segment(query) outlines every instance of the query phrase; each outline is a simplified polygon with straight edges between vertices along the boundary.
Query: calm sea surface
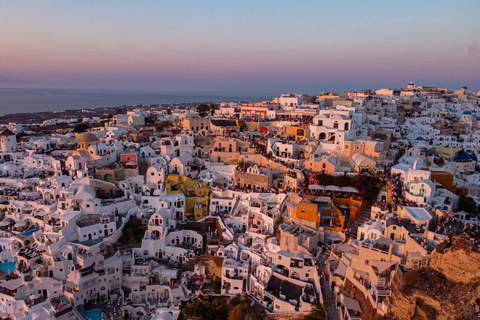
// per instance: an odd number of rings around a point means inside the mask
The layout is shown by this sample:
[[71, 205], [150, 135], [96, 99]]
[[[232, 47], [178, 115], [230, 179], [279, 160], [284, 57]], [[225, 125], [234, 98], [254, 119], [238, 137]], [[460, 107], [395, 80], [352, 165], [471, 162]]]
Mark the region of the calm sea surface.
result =
[[119, 93], [103, 91], [63, 89], [22, 89], [0, 88], [0, 116], [12, 113], [25, 113], [74, 109], [109, 107], [114, 107], [124, 105], [142, 105], [178, 103], [209, 102], [236, 101], [259, 101], [260, 99], [269, 100], [274, 96], [262, 96], [254, 94], [214, 94], [210, 95], [204, 94], [162, 94], [140, 93]]

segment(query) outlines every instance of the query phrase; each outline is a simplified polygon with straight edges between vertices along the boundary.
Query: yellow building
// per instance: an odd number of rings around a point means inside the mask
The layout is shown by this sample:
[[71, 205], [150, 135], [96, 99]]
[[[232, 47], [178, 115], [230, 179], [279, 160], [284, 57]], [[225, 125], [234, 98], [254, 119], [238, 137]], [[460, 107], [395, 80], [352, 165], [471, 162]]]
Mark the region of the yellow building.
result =
[[185, 213], [186, 217], [192, 217], [196, 221], [204, 218], [208, 216], [208, 212], [210, 193], [210, 189], [206, 184], [181, 175], [170, 175], [167, 177], [165, 189], [168, 194], [183, 194], [185, 197]]
[[442, 157], [445, 161], [450, 162], [454, 160], [455, 156], [462, 148], [460, 147], [446, 147], [440, 146], [442, 147], [438, 147], [438, 152]]
[[291, 126], [286, 126], [282, 128], [283, 137], [284, 136], [291, 137], [295, 138], [295, 141], [301, 140], [306, 138], [307, 134], [307, 128], [305, 127]]

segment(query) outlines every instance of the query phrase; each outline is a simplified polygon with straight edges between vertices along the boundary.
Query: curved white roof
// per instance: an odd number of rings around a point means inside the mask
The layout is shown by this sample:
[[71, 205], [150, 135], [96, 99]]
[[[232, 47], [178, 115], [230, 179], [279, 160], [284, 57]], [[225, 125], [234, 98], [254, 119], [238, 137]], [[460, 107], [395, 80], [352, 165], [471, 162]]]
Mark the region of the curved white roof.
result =
[[77, 193], [75, 197], [75, 199], [81, 199], [83, 200], [95, 198], [95, 189], [88, 185], [83, 184], [78, 188]]

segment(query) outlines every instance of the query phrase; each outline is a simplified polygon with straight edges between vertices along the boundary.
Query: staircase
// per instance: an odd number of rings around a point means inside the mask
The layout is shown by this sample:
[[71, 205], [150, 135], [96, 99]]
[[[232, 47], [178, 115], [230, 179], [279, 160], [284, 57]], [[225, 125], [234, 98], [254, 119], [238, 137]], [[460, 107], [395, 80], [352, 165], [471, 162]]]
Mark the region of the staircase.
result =
[[360, 218], [352, 225], [352, 229], [355, 229], [363, 224], [369, 220], [371, 215], [371, 204], [364, 209], [364, 210]]

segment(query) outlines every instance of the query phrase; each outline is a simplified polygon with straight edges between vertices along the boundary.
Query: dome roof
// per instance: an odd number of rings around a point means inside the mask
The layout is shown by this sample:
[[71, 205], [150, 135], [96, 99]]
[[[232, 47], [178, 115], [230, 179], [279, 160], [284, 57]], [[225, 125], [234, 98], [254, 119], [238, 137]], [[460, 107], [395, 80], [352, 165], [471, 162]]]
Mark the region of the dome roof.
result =
[[97, 136], [92, 133], [88, 132], [85, 132], [80, 139], [80, 142], [94, 142], [98, 141], [98, 140]]
[[94, 188], [89, 185], [83, 184], [78, 188], [76, 195], [75, 194], [75, 199], [83, 199], [83, 200], [95, 198], [96, 195], [95, 190]]
[[472, 115], [472, 112], [467, 110], [468, 111], [464, 111], [463, 114], [466, 115]]
[[424, 139], [424, 138], [420, 136], [415, 139], [418, 141], [423, 141]]

